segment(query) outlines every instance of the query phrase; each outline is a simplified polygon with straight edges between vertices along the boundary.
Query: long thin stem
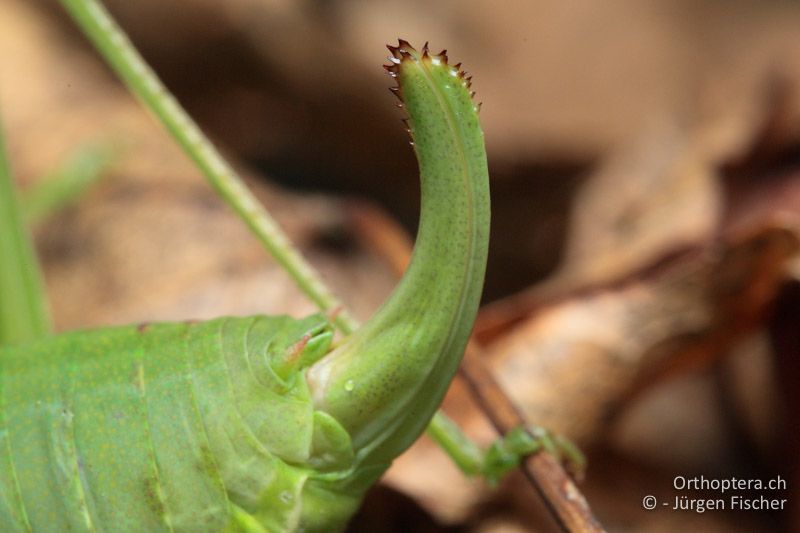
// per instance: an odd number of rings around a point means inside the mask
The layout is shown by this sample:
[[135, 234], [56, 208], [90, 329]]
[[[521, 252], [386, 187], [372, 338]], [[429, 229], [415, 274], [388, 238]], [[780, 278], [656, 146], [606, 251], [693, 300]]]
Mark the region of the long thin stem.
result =
[[235, 211], [275, 259], [292, 278], [299, 288], [323, 311], [332, 312], [339, 309], [334, 322], [345, 334], [355, 329], [356, 322], [322, 281], [318, 273], [293, 246], [284, 232], [258, 201], [236, 173], [167, 90], [157, 76], [142, 58], [128, 38], [97, 0], [60, 0], [65, 8], [113, 69], [135, 95], [158, 119], [201, 171], [210, 184]]
[[33, 339], [48, 334], [51, 327], [41, 275], [15, 189], [6, 155], [2, 131], [0, 127], [0, 345]]

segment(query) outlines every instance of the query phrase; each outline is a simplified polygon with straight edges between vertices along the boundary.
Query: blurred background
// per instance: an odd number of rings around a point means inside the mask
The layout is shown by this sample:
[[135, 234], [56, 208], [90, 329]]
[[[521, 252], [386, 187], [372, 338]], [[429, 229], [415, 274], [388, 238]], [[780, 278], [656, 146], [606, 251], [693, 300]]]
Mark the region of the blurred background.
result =
[[[397, 37], [443, 49], [473, 75], [490, 157], [493, 220], [486, 288], [474, 335], [486, 364], [530, 421], [572, 437], [589, 455], [590, 466], [581, 487], [600, 520], [611, 531], [800, 531], [800, 431], [800, 259], [800, 4], [782, 0], [563, 2], [416, 1], [105, 0], [109, 9], [174, 94], [256, 189], [263, 202], [356, 314], [366, 318], [390, 291], [405, 261], [416, 226], [418, 191], [416, 164], [381, 66]], [[34, 229], [59, 330], [150, 320], [202, 318], [223, 314], [310, 312], [313, 308], [232, 216], [169, 139], [107, 70], [54, 1], [1, 0], [0, 18], [0, 101], [13, 170], [25, 189], [60, 171], [95, 173], [103, 179], [71, 205], [37, 222]], [[538, 497], [519, 475], [511, 475], [496, 491], [460, 475], [440, 450], [423, 438], [392, 467], [351, 527], [351, 531], [554, 531]], [[787, 500], [780, 512], [643, 510], [642, 497], [729, 498], [718, 491], [677, 490], [674, 477], [786, 479], [786, 490], [749, 491], [746, 495]], [[483, 443], [495, 434], [463, 384], [457, 379], [444, 408]]]

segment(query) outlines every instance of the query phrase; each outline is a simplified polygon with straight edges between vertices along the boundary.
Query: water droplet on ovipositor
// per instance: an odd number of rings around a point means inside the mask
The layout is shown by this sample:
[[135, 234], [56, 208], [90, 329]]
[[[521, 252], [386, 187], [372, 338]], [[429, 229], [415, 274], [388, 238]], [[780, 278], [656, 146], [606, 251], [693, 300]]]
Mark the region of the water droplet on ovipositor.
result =
[[345, 383], [344, 387], [347, 392], [351, 392], [353, 391], [355, 387], [355, 382], [354, 384], [353, 380], [349, 380]]

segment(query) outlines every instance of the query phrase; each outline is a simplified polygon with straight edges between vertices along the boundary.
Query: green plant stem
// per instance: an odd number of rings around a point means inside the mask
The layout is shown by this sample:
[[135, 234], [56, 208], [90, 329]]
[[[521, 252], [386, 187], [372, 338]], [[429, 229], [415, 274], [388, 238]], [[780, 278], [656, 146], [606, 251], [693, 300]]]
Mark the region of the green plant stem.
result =
[[29, 234], [23, 218], [7, 159], [2, 131], [0, 126], [0, 345], [34, 339], [48, 334], [52, 330], [41, 275]]
[[222, 157], [196, 124], [180, 106], [136, 50], [128, 38], [97, 0], [61, 0], [61, 3], [113, 69], [135, 95], [158, 119], [201, 171], [211, 185], [234, 210], [305, 294], [322, 310], [329, 313], [338, 310], [334, 322], [346, 334], [356, 329], [356, 322], [322, 281], [320, 276], [292, 245], [285, 233], [260, 204], [238, 175]]
[[101, 178], [117, 157], [119, 151], [108, 142], [95, 142], [80, 146], [61, 164], [26, 190], [21, 192], [20, 201], [23, 213], [29, 225], [35, 225], [54, 213], [77, 201], [85, 192]]

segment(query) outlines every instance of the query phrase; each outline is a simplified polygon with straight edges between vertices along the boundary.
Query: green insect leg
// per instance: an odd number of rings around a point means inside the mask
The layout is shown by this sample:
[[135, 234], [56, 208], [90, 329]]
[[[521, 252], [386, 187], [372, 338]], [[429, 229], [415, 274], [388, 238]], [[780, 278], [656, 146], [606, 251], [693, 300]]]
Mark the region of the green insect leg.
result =
[[429, 436], [439, 443], [463, 473], [469, 476], [481, 476], [491, 485], [495, 485], [510, 471], [514, 469], [528, 456], [545, 450], [563, 461], [576, 477], [581, 477], [586, 465], [585, 458], [579, 449], [565, 437], [553, 434], [544, 428], [536, 427], [528, 429], [521, 427], [515, 428], [495, 441], [487, 448], [483, 449], [468, 438], [456, 423], [441, 412], [437, 412], [428, 430]]

